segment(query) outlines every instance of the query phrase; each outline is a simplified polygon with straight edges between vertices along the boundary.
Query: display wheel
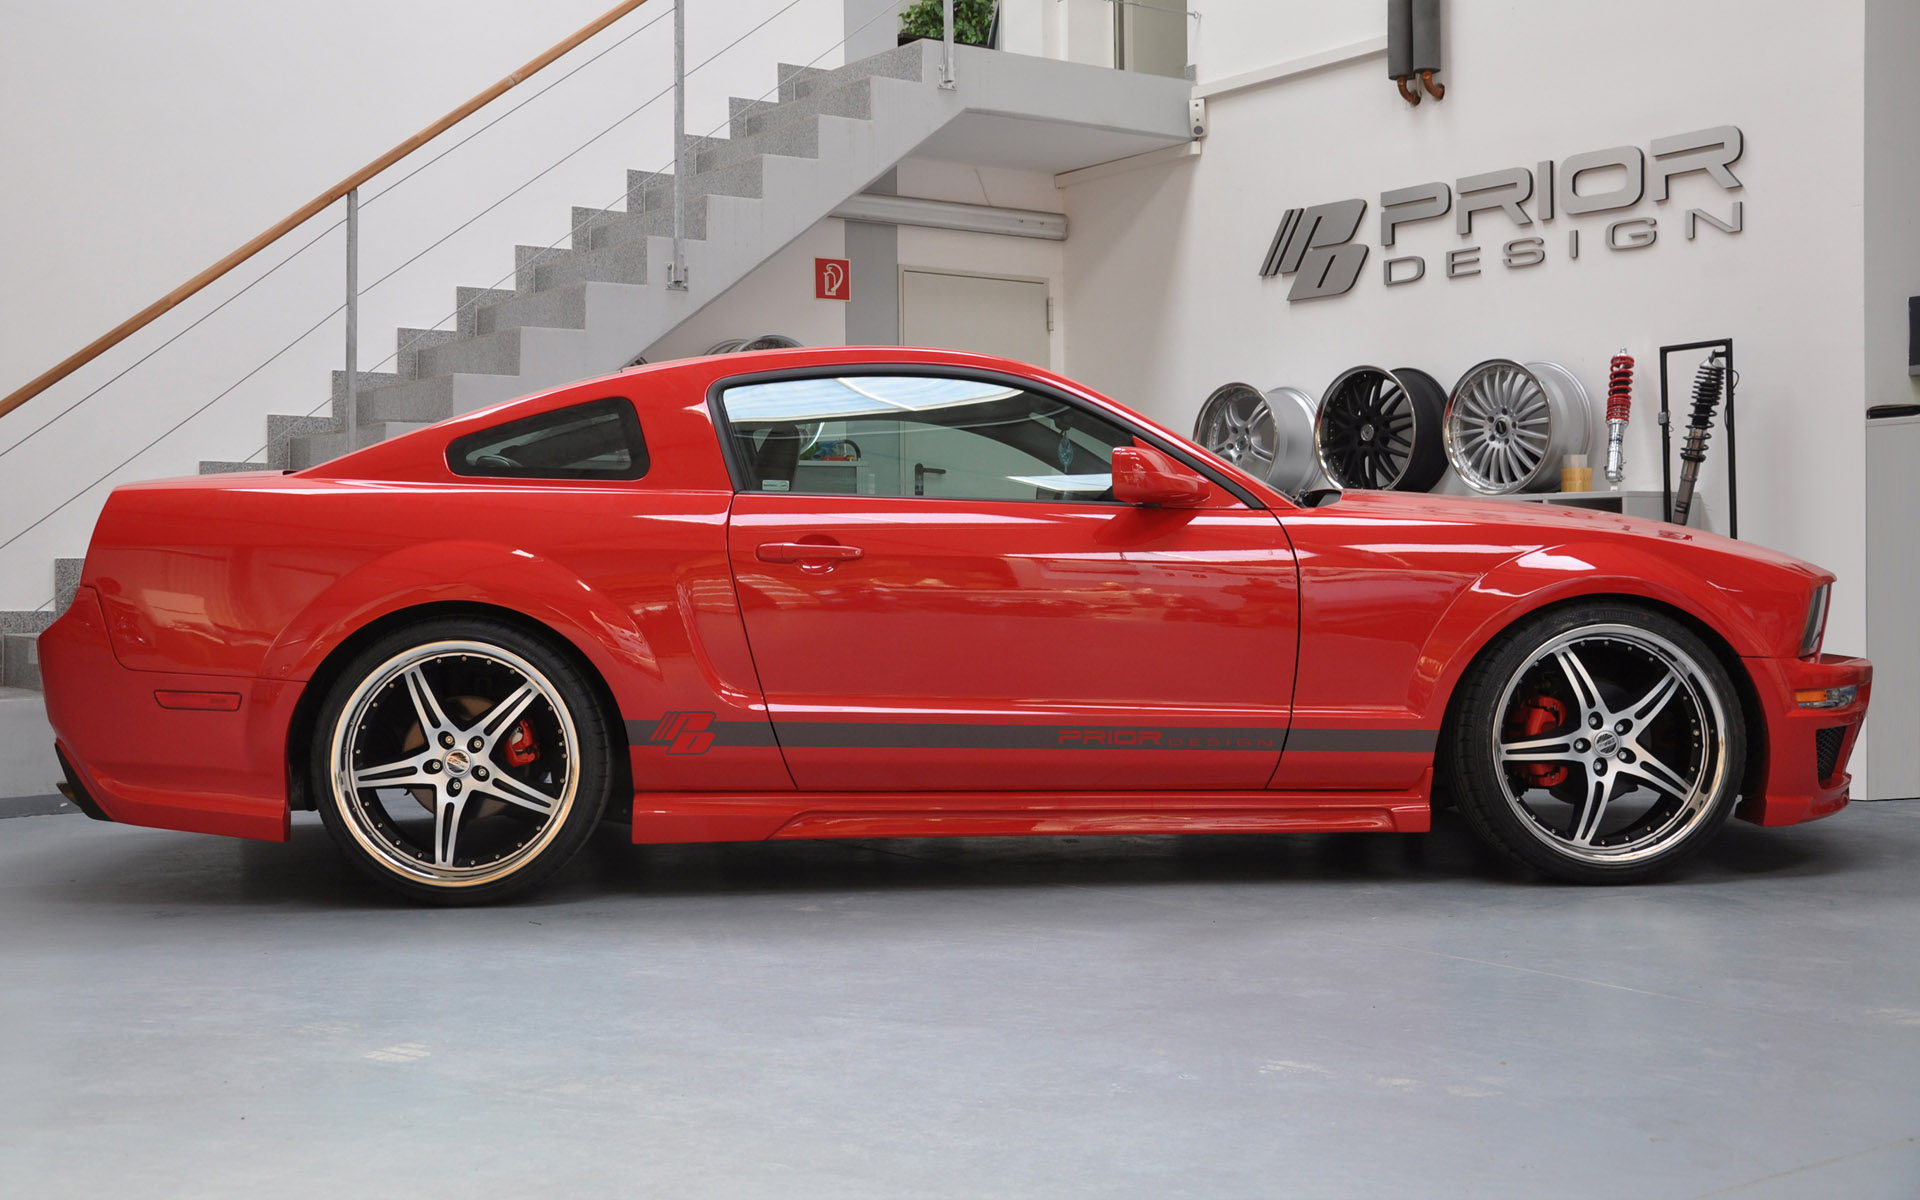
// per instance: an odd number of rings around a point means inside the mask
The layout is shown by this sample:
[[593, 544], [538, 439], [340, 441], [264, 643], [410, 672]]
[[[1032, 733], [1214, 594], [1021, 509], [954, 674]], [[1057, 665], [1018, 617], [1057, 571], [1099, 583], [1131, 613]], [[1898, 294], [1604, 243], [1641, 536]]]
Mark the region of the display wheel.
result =
[[1447, 404], [1444, 426], [1446, 455], [1458, 475], [1473, 491], [1493, 495], [1553, 489], [1557, 484], [1559, 468], [1565, 455], [1587, 453], [1591, 425], [1587, 394], [1577, 379], [1559, 364], [1540, 362], [1526, 364], [1495, 358], [1474, 366], [1459, 379]]
[[1300, 389], [1280, 385], [1265, 393], [1250, 384], [1233, 382], [1216, 389], [1203, 403], [1194, 430], [1194, 441], [1256, 478], [1286, 493], [1298, 492], [1317, 480], [1318, 471], [1312, 448], [1315, 402]]
[[1446, 406], [1446, 392], [1430, 374], [1413, 368], [1386, 369], [1361, 365], [1342, 374], [1328, 387], [1315, 424], [1314, 439], [1317, 458], [1330, 483], [1343, 488], [1425, 491], [1438, 482], [1447, 467], [1441, 432]]

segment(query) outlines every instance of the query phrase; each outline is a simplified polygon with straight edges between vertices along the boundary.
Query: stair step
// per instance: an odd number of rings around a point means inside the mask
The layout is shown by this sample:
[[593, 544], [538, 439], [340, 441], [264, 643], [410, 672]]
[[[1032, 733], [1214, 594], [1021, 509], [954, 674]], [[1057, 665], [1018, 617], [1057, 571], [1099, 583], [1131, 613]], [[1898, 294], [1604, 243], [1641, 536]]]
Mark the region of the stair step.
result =
[[[614, 214], [614, 219], [597, 222], [589, 232], [589, 248], [596, 249], [622, 241], [653, 236], [670, 238], [674, 232], [670, 197], [665, 206], [649, 210], [637, 206], [645, 201], [644, 195], [629, 196], [629, 211]], [[707, 235], [708, 213], [708, 197], [703, 194], [689, 197], [685, 206], [684, 233], [689, 240], [705, 240]]]
[[[716, 170], [689, 176], [686, 188], [686, 196], [726, 195], [750, 198], [761, 198], [764, 185], [764, 157], [754, 156], [744, 161], [730, 164]], [[655, 173], [628, 171], [628, 209], [629, 213], [650, 212], [663, 208], [671, 210], [674, 179], [672, 172]]]
[[0, 611], [0, 635], [11, 634], [36, 635], [58, 619], [58, 615], [50, 608], [32, 611]]
[[[552, 254], [536, 260], [532, 255], [523, 259], [522, 277], [527, 286], [523, 296], [593, 281], [645, 286], [649, 281], [648, 266], [648, 244], [646, 238], [634, 238], [593, 250]], [[519, 247], [518, 251], [527, 251], [533, 248]]]
[[457, 341], [467, 335], [458, 330], [420, 329], [402, 327], [396, 331], [396, 372], [401, 379], [416, 379], [421, 375], [418, 365], [420, 351]]
[[244, 462], [213, 460], [199, 460], [197, 474], [204, 475], [239, 473], [273, 470], [274, 468], [267, 462]]
[[[693, 158], [697, 171], [703, 174], [763, 155], [803, 158], [818, 158], [820, 123], [818, 114], [809, 114], [740, 139], [727, 141], [704, 149]], [[868, 90], [868, 84], [864, 80], [857, 86], [860, 91]]]
[[860, 119], [871, 119], [872, 76], [861, 76], [811, 94], [800, 99], [779, 104], [743, 101], [730, 122], [734, 142], [739, 142], [810, 117], [833, 116]]
[[488, 306], [512, 299], [516, 294], [515, 290], [460, 287], [456, 288], [457, 328], [460, 333], [470, 335], [478, 331], [478, 313]]
[[584, 329], [586, 320], [585, 284], [573, 284], [521, 295], [487, 308], [480, 315], [479, 332], [486, 333], [513, 327], [531, 327]]
[[[295, 437], [288, 448], [294, 469], [304, 469], [324, 463], [348, 453], [347, 436], [344, 432]], [[357, 439], [352, 449], [362, 449], [400, 435], [427, 427], [432, 421], [370, 421], [359, 424]]]
[[[344, 426], [344, 417], [270, 414], [267, 419], [268, 440], [266, 454], [267, 465], [272, 469], [285, 470], [289, 468], [289, 456], [288, 447], [292, 438], [337, 431]], [[358, 395], [362, 395], [378, 386], [370, 376], [364, 374], [358, 385]], [[340, 372], [342, 379], [342, 394], [338, 402], [338, 409], [344, 414], [344, 372]], [[383, 374], [376, 378], [390, 378]]]
[[418, 351], [419, 379], [461, 373], [472, 374], [516, 375], [520, 373], [521, 349], [521, 331], [519, 327], [510, 327], [492, 332], [465, 337], [450, 343]]
[[784, 104], [830, 90], [852, 80], [879, 77], [918, 81], [922, 79], [923, 49], [916, 41], [831, 69], [778, 64], [775, 71], [779, 80], [778, 98]]
[[[331, 420], [344, 424], [345, 419], [346, 371], [337, 370], [330, 373]], [[400, 378], [397, 373], [361, 371], [356, 373], [356, 393], [363, 393], [398, 382]], [[331, 427], [337, 429], [339, 425]]]
[[55, 613], [64, 613], [71, 604], [81, 580], [85, 558], [56, 558], [54, 562], [55, 598], [54, 609]]
[[0, 635], [0, 686], [41, 690], [41, 681], [37, 648], [37, 635], [19, 634]]
[[779, 100], [783, 103], [804, 97], [814, 87], [832, 79], [833, 73], [832, 69], [814, 67], [783, 63], [777, 63], [776, 68]]
[[412, 423], [432, 423], [447, 419], [452, 415], [452, 381], [450, 375], [435, 375], [401, 383], [362, 396], [360, 402], [360, 416], [362, 424], [407, 422]]

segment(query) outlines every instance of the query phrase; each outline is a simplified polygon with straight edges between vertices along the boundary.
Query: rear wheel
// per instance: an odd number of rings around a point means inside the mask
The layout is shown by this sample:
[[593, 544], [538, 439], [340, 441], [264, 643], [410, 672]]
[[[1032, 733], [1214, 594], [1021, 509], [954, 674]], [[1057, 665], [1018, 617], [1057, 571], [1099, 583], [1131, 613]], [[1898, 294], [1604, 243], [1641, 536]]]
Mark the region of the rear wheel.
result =
[[575, 666], [540, 640], [509, 624], [483, 619], [437, 619], [394, 632], [358, 654], [334, 687], [318, 720], [311, 759], [313, 791], [326, 828], [348, 857], [375, 879], [410, 897], [446, 904], [484, 903], [520, 893], [546, 878], [579, 850], [606, 805], [612, 778], [612, 741], [590, 687]]
[[1639, 880], [1696, 852], [1726, 820], [1736, 802], [1746, 742], [1742, 707], [1727, 671], [1700, 638], [1678, 622], [1654, 611], [1596, 602], [1563, 608], [1512, 630], [1477, 663], [1463, 682], [1447, 768], [1462, 811], [1480, 835], [1512, 858], [1560, 878], [1589, 884]]

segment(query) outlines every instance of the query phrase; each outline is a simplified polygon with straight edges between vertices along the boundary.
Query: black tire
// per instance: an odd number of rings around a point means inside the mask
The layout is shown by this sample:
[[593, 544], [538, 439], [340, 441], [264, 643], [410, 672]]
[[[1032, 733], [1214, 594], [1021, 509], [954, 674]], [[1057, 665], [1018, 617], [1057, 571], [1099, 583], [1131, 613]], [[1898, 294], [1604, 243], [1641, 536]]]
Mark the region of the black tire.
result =
[[1745, 716], [1736, 688], [1718, 657], [1692, 630], [1660, 612], [1619, 603], [1588, 602], [1569, 605], [1523, 622], [1489, 646], [1462, 681], [1452, 715], [1445, 771], [1460, 808], [1479, 836], [1514, 860], [1560, 879], [1583, 883], [1628, 883], [1646, 878], [1697, 852], [1718, 831], [1736, 805], [1746, 754]]
[[543, 640], [503, 621], [475, 618], [432, 618], [385, 635], [356, 654], [332, 687], [319, 712], [309, 759], [310, 785], [324, 824], [346, 857], [372, 878], [406, 897], [446, 905], [486, 904], [521, 894], [548, 878], [577, 853], [602, 816], [616, 775], [607, 719], [579, 668]]

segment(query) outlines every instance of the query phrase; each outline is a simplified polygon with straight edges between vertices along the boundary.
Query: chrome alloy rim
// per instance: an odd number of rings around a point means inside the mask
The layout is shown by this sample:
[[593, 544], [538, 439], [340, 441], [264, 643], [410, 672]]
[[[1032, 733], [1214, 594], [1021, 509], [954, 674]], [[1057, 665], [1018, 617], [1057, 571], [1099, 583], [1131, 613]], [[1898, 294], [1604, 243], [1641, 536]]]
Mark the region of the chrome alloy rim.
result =
[[1540, 362], [1524, 365], [1510, 360], [1494, 359], [1478, 364], [1460, 378], [1448, 402], [1443, 426], [1446, 455], [1463, 482], [1478, 493], [1498, 495], [1543, 488], [1558, 481], [1560, 464], [1565, 455], [1586, 453], [1591, 434], [1587, 395], [1577, 379], [1557, 364]]
[[1264, 482], [1279, 455], [1279, 433], [1276, 422], [1264, 396], [1252, 384], [1230, 383], [1216, 390], [1203, 404], [1196, 421], [1195, 440], [1226, 461]]
[[328, 750], [336, 805], [354, 839], [383, 863], [408, 877], [443, 886], [472, 886], [501, 879], [540, 853], [560, 831], [575, 801], [580, 775], [577, 732], [571, 715], [550, 680], [535, 666], [512, 652], [481, 642], [439, 641], [410, 649], [380, 665], [351, 695], [332, 731]]
[[1608, 865], [1641, 862], [1680, 841], [1707, 818], [1730, 770], [1725, 743], [1726, 712], [1697, 663], [1676, 645], [1656, 634], [1624, 624], [1586, 626], [1560, 635], [1538, 650], [1512, 677], [1501, 696], [1491, 747], [1504, 797], [1528, 832], [1560, 853], [1587, 863]]
[[1298, 492], [1319, 477], [1312, 446], [1316, 404], [1303, 390], [1283, 385], [1264, 392], [1250, 384], [1235, 382], [1216, 389], [1202, 405], [1195, 424], [1194, 441], [1256, 478], [1284, 492]]

